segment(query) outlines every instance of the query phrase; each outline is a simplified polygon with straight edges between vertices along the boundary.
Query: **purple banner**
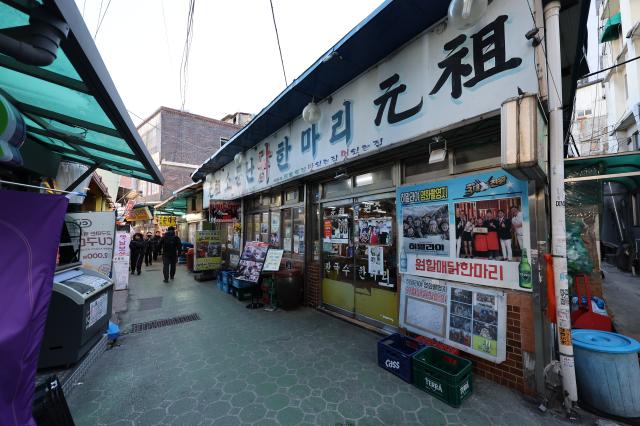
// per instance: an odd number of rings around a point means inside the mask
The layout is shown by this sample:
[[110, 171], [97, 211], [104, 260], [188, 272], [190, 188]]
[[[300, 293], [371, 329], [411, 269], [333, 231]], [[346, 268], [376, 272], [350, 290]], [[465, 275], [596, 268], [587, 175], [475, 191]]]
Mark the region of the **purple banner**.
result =
[[0, 190], [0, 234], [3, 240], [0, 251], [0, 356], [0, 425], [35, 425], [32, 415], [32, 402], [35, 386], [35, 376], [50, 298], [60, 236], [68, 199], [63, 196]]

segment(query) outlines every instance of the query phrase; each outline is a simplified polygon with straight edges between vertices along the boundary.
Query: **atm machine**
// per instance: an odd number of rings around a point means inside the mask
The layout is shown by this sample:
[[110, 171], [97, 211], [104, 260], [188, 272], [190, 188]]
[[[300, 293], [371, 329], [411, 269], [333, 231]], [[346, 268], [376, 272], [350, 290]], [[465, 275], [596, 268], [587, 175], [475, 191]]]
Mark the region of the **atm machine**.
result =
[[[73, 224], [67, 223], [62, 235], [60, 251], [60, 265], [56, 270], [53, 280], [53, 287], [39, 359], [38, 369], [62, 366], [68, 366], [77, 362], [92, 348], [107, 330], [112, 307], [113, 281], [106, 275], [82, 267], [79, 258], [79, 245], [72, 242], [74, 232], [69, 232]], [[70, 248], [71, 256], [66, 256], [64, 248]], [[75, 262], [65, 264], [69, 258]]]

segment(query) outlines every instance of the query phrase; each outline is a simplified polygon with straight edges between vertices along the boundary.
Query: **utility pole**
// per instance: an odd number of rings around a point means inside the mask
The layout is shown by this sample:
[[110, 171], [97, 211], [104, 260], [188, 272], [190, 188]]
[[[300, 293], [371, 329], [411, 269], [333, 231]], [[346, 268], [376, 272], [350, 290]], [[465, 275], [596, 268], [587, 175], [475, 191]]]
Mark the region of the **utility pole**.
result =
[[577, 398], [577, 391], [573, 349], [571, 333], [570, 302], [566, 253], [565, 199], [564, 180], [564, 154], [561, 60], [559, 15], [561, 5], [559, 1], [553, 1], [544, 6], [545, 31], [547, 66], [547, 82], [549, 97], [550, 192], [551, 199], [552, 249], [555, 289], [557, 320], [557, 334], [559, 346], [559, 357], [562, 375], [565, 409], [570, 413]]

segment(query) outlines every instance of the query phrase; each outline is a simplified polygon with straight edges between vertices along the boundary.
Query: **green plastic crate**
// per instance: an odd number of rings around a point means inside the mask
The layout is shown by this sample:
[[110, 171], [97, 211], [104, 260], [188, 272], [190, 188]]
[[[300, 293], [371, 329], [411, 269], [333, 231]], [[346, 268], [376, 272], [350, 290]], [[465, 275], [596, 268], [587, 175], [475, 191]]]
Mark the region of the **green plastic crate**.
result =
[[413, 382], [415, 386], [454, 407], [459, 407], [464, 399], [472, 393], [472, 378], [471, 371], [472, 365], [470, 361], [434, 347], [427, 347], [413, 356], [412, 361]]
[[251, 299], [254, 289], [250, 287], [248, 288], [243, 288], [237, 289], [239, 288], [232, 287], [232, 293], [234, 297], [241, 301], [247, 301]]

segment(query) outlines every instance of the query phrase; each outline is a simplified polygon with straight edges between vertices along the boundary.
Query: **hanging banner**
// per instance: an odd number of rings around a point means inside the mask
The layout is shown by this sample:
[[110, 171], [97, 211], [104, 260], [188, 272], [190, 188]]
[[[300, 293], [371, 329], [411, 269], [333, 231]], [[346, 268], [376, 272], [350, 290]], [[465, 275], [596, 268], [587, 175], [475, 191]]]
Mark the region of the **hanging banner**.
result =
[[155, 216], [155, 222], [161, 227], [171, 227], [169, 226], [176, 227], [177, 225], [177, 217], [175, 216], [163, 215], [157, 215], [159, 216]]
[[127, 212], [126, 216], [126, 220], [130, 222], [139, 221], [144, 221], [153, 219], [153, 215], [148, 207], [141, 207], [139, 208], [134, 208]]
[[66, 216], [74, 221], [81, 229], [81, 260], [84, 267], [101, 273], [108, 276], [111, 274], [114, 238], [115, 228], [115, 212], [84, 212], [82, 213], [70, 213]]
[[429, 337], [485, 359], [498, 363], [506, 360], [506, 296], [503, 292], [411, 275], [403, 275], [400, 299], [400, 326], [412, 332]]
[[68, 199], [64, 196], [0, 190], [0, 205], [5, 206], [0, 211], [0, 234], [3, 239], [0, 260], [0, 358], [2, 363], [0, 370], [0, 425], [37, 425], [32, 416], [36, 372], [52, 290], [52, 285], [57, 253]]
[[113, 261], [113, 275], [115, 290], [123, 290], [128, 288], [130, 257], [130, 252], [129, 245], [131, 238], [131, 234], [127, 231], [116, 231], [115, 236], [115, 241]]
[[216, 270], [220, 268], [222, 258], [221, 257], [221, 251], [222, 247], [220, 237], [220, 232], [216, 230], [195, 231], [194, 269], [196, 272], [201, 271]]
[[532, 27], [530, 11], [525, 1], [493, 0], [478, 23], [466, 30], [459, 30], [452, 25], [440, 24], [433, 30], [425, 31], [334, 92], [328, 100], [317, 102], [322, 115], [317, 123], [309, 124], [299, 116], [262, 140], [255, 146], [241, 154], [241, 161], [231, 161], [214, 173], [208, 174], [203, 189], [205, 199], [234, 199], [323, 170], [339, 166], [378, 153], [402, 143], [424, 137], [429, 132], [499, 109], [503, 101], [517, 94], [519, 87], [523, 92], [538, 93], [538, 78], [536, 73], [535, 50], [522, 35], [522, 29]]
[[528, 182], [517, 179], [502, 169], [441, 181], [401, 187], [397, 189], [397, 208], [400, 242], [400, 264], [402, 273], [525, 291], [531, 291], [532, 284], [529, 258], [530, 248], [528, 206]]
[[210, 221], [214, 223], [225, 223], [234, 222], [239, 220], [239, 215], [240, 203], [235, 201], [222, 201], [210, 200], [209, 203], [210, 217]]

